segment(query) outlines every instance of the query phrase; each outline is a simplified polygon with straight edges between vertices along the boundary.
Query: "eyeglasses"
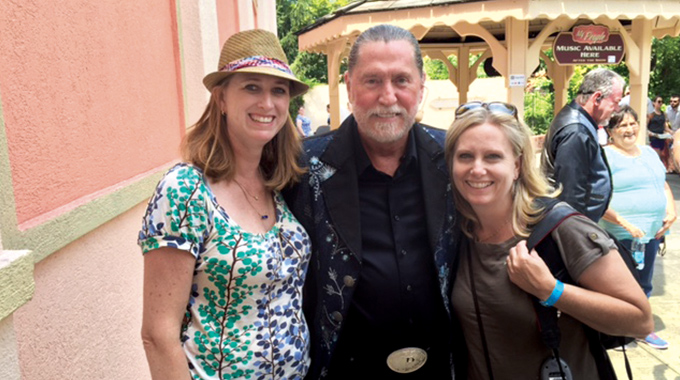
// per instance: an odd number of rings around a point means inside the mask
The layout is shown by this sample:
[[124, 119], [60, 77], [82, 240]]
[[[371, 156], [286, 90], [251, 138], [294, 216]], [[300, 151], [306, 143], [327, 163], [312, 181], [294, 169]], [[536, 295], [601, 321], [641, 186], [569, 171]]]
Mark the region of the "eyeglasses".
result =
[[480, 108], [484, 108], [492, 112], [497, 112], [507, 114], [513, 116], [518, 120], [518, 115], [517, 108], [513, 105], [508, 103], [500, 102], [496, 101], [487, 103], [479, 101], [473, 101], [461, 105], [456, 109], [455, 113], [455, 117], [457, 118], [469, 111]]

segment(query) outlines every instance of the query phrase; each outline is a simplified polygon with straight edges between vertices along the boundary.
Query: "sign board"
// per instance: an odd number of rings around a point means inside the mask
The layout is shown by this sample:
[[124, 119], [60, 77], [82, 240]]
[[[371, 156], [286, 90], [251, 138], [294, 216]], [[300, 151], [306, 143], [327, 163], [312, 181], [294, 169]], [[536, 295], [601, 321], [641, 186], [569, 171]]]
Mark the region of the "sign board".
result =
[[565, 32], [559, 33], [554, 42], [553, 47], [553, 52], [556, 62], [561, 65], [594, 64], [617, 64], [621, 61], [625, 52], [623, 38], [619, 33], [610, 33], [606, 26], [596, 25], [589, 25], [575, 27], [572, 32]]
[[526, 79], [525, 75], [517, 74], [511, 74], [510, 77], [509, 82], [509, 86], [512, 87], [525, 87], [526, 85]]

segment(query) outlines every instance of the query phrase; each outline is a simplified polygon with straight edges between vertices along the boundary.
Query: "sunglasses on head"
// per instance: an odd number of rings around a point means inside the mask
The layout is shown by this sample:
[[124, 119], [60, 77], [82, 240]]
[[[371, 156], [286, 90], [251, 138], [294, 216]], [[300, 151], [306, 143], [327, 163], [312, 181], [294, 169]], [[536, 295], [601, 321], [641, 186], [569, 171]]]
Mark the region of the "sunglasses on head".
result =
[[455, 113], [455, 117], [457, 118], [469, 111], [480, 108], [484, 108], [492, 112], [497, 112], [507, 114], [513, 116], [518, 120], [518, 115], [517, 108], [513, 105], [508, 103], [496, 101], [490, 102], [489, 103], [478, 101], [473, 101], [461, 105], [456, 109]]

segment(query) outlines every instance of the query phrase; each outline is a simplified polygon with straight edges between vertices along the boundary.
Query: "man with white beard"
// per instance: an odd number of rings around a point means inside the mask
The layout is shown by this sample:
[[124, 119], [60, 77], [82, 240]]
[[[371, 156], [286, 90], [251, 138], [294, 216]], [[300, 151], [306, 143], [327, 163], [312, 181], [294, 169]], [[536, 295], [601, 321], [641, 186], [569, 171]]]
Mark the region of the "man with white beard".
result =
[[[409, 31], [390, 25], [378, 25], [363, 32], [352, 47], [345, 80], [353, 113], [333, 132], [304, 140], [304, 163], [308, 170], [299, 184], [284, 195], [295, 215], [309, 233], [313, 248], [305, 290], [303, 306], [311, 331], [311, 352], [312, 364], [307, 379], [452, 379], [453, 362], [465, 358], [452, 344], [461, 342], [458, 329], [450, 321], [451, 274], [455, 272], [458, 235], [447, 167], [443, 151], [445, 132], [415, 123], [415, 116], [423, 96], [424, 82], [423, 61], [417, 40]], [[466, 366], [456, 365], [457, 370]]]

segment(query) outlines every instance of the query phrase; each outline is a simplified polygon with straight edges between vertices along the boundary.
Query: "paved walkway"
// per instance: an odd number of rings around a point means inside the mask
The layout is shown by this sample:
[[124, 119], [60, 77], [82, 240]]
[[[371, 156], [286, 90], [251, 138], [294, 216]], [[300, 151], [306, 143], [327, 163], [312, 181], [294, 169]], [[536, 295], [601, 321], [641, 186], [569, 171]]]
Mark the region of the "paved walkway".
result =
[[[669, 348], [665, 350], [654, 349], [643, 343], [638, 343], [636, 348], [626, 351], [636, 380], [680, 380], [680, 218], [671, 228], [671, 233], [666, 237], [667, 249], [665, 256], [657, 256], [654, 271], [652, 295], [650, 299], [654, 316], [655, 328], [658, 335], [669, 342]], [[619, 380], [627, 380], [624, 361], [622, 353], [611, 350], [609, 352]], [[680, 214], [680, 175], [668, 175], [667, 180], [671, 187], [675, 198], [676, 209]]]

